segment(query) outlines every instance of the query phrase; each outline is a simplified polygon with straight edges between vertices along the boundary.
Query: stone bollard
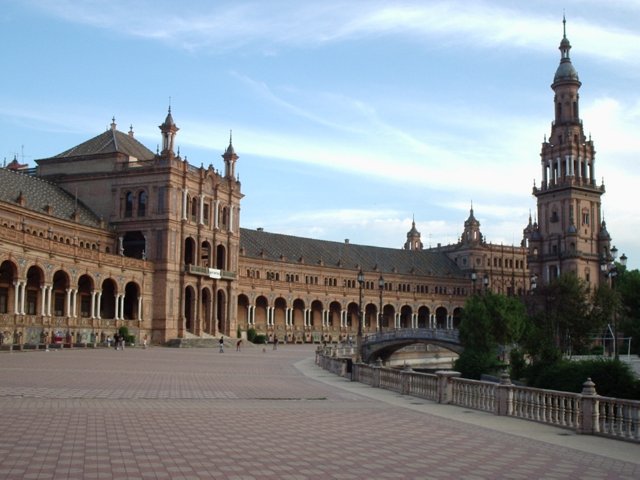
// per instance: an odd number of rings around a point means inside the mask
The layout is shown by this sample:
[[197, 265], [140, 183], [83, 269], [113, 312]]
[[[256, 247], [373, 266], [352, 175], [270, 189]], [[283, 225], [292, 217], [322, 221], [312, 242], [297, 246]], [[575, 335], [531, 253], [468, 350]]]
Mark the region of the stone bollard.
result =
[[593, 434], [599, 431], [598, 395], [596, 391], [595, 384], [589, 377], [583, 384], [583, 387], [579, 401], [580, 403], [580, 417], [578, 420], [577, 432], [584, 434]]
[[504, 370], [501, 375], [499, 384], [496, 388], [496, 415], [508, 415], [511, 413], [512, 401], [512, 385], [509, 374]]

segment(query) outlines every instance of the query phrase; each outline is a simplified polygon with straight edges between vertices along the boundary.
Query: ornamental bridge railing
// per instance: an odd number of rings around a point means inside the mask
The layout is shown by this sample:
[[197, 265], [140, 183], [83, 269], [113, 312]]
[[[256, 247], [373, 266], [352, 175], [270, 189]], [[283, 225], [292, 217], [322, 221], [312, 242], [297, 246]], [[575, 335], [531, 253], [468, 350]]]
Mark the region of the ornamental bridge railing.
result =
[[338, 357], [321, 347], [316, 351], [316, 364], [337, 375], [368, 385], [432, 401], [546, 424], [575, 431], [582, 434], [589, 434], [640, 443], [640, 401], [597, 396], [595, 385], [589, 378], [585, 381], [581, 394], [518, 386], [512, 383], [507, 373], [503, 374], [499, 383], [460, 378], [460, 373], [452, 371], [440, 371], [433, 374], [415, 372], [409, 368], [401, 370], [375, 365], [356, 363], [349, 357]]

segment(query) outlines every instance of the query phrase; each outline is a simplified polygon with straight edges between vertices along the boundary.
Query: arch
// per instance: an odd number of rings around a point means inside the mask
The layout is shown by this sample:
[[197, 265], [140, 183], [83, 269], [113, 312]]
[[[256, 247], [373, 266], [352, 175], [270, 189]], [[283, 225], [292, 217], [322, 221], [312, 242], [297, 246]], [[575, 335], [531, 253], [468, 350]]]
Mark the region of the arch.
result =
[[418, 310], [418, 328], [429, 328], [429, 324], [430, 312], [429, 308], [425, 306], [421, 306]]
[[293, 301], [292, 308], [293, 309], [291, 318], [292, 326], [300, 326], [304, 325], [304, 318], [305, 304], [302, 299], [297, 299]]
[[207, 267], [211, 267], [211, 244], [206, 240], [201, 243], [200, 256], [200, 266]]
[[340, 325], [340, 318], [342, 307], [340, 303], [336, 301], [332, 301], [329, 306], [329, 311], [328, 326], [332, 327]]
[[199, 318], [201, 319], [202, 329], [206, 332], [211, 334], [215, 333], [211, 319], [211, 292], [208, 287], [201, 288], [200, 305]]
[[123, 248], [123, 255], [130, 258], [143, 259], [146, 255], [145, 251], [146, 249], [146, 239], [144, 235], [141, 231], [129, 231], [124, 234], [122, 242]]
[[310, 326], [313, 327], [322, 326], [322, 313], [324, 308], [322, 302], [318, 300], [314, 300], [311, 304]]
[[412, 317], [413, 311], [410, 305], [403, 305], [400, 310], [400, 328], [412, 328]]
[[68, 274], [62, 270], [58, 270], [53, 274], [52, 290], [53, 315], [59, 317], [64, 316], [68, 316], [71, 314], [68, 310], [67, 300], [69, 293], [70, 282]]
[[124, 292], [125, 292], [123, 309], [123, 319], [128, 320], [135, 320], [140, 318], [139, 306], [140, 288], [137, 283], [131, 281], [126, 284]]
[[26, 288], [24, 302], [24, 313], [29, 314], [27, 315], [45, 314], [45, 312], [41, 312], [42, 286], [44, 286], [44, 273], [39, 266], [34, 265], [27, 270], [26, 281]]
[[394, 320], [395, 316], [395, 309], [393, 305], [388, 304], [383, 306], [382, 326], [383, 329], [388, 329], [393, 326], [395, 329], [395, 324]]
[[142, 190], [138, 191], [137, 214], [138, 217], [144, 217], [146, 216], [148, 200], [148, 195], [146, 191], [145, 190]]
[[227, 320], [226, 297], [226, 293], [223, 289], [219, 289], [216, 296], [216, 300], [217, 316], [216, 314], [217, 322], [217, 332], [227, 335], [229, 335], [229, 328]]
[[[347, 324], [347, 328], [353, 329], [357, 329], [358, 323], [359, 305], [355, 302], [350, 302], [347, 306], [347, 316], [346, 320]], [[363, 309], [364, 311], [364, 306]]]
[[82, 274], [78, 280], [78, 294], [77, 305], [79, 306], [80, 316], [85, 318], [92, 317], [93, 312], [91, 310], [91, 299], [94, 288], [94, 280], [87, 274]]
[[460, 326], [463, 309], [462, 307], [457, 307], [453, 309], [452, 320], [452, 324], [454, 329], [458, 329]]
[[226, 250], [225, 246], [220, 244], [216, 248], [216, 268], [223, 270], [227, 270], [227, 264], [226, 266], [227, 258]]
[[238, 321], [238, 325], [246, 330], [247, 330], [251, 327], [249, 315], [250, 309], [249, 310], [250, 305], [249, 298], [243, 294], [238, 295], [237, 315]]
[[0, 264], [0, 314], [4, 313], [8, 313], [15, 308], [14, 304], [15, 288], [14, 284], [17, 280], [17, 267], [13, 262], [6, 260]]
[[133, 192], [129, 191], [125, 191], [123, 198], [123, 207], [122, 205], [123, 210], [122, 214], [125, 218], [129, 218], [133, 216], [134, 198]]
[[264, 296], [260, 296], [256, 298], [255, 306], [255, 310], [254, 325], [259, 329], [266, 332], [267, 326], [267, 310], [269, 306], [268, 299]]
[[194, 318], [195, 310], [194, 312], [195, 296], [196, 298], [195, 292], [192, 286], [185, 286], [184, 305], [184, 329], [188, 332], [193, 333], [194, 322]]
[[286, 324], [286, 317], [287, 303], [285, 299], [281, 297], [275, 298], [274, 307], [274, 314], [273, 321], [274, 327], [278, 328], [279, 327], [284, 328]]
[[102, 283], [102, 288], [101, 286], [102, 293], [100, 297], [100, 317], [107, 319], [114, 319], [116, 314], [116, 303], [117, 285], [113, 279], [107, 278]]
[[377, 309], [376, 305], [372, 303], [365, 304], [364, 311], [365, 313], [363, 327], [364, 331], [369, 332], [373, 332], [377, 331]]
[[195, 251], [196, 247], [195, 242], [192, 237], [187, 237], [184, 241], [184, 265], [193, 265], [195, 260]]
[[441, 306], [436, 309], [435, 313], [436, 317], [436, 328], [443, 329], [447, 328], [447, 313], [448, 313], [446, 308], [442, 306]]

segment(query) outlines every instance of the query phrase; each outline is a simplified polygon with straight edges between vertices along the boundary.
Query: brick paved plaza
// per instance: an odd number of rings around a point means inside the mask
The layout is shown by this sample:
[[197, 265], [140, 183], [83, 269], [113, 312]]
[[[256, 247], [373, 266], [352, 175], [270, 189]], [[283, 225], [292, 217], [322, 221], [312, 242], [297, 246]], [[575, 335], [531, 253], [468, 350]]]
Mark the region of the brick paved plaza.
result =
[[[2, 432], [0, 438], [0, 479], [205, 479], [397, 479], [572, 478], [589, 479], [640, 478], [640, 446], [582, 435], [518, 420], [501, 418], [448, 406], [441, 406], [356, 384], [334, 377], [313, 365], [313, 346], [283, 345], [277, 350], [245, 347], [240, 353], [229, 347], [222, 355], [215, 349], [136, 348], [119, 351], [103, 349], [0, 353], [0, 405]], [[500, 429], [486, 428], [483, 423]]]

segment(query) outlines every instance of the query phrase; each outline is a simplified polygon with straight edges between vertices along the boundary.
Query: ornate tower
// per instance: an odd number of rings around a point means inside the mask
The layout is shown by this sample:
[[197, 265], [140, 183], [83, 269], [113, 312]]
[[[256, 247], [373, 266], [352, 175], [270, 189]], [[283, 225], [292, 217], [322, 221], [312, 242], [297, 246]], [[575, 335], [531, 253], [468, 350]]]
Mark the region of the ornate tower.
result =
[[159, 126], [160, 131], [161, 129], [163, 143], [162, 148], [161, 154], [164, 156], [174, 157], [174, 142], [176, 133], [179, 129], [176, 125], [172, 117], [171, 112], [171, 107], [169, 107], [167, 116], [163, 124]]
[[597, 185], [595, 173], [595, 149], [590, 137], [585, 137], [582, 122], [579, 116], [579, 90], [581, 83], [568, 55], [572, 46], [566, 36], [566, 21], [563, 17], [563, 37], [560, 44], [561, 59], [551, 86], [554, 92], [555, 117], [549, 138], [543, 141], [541, 153], [542, 179], [539, 189], [534, 184], [533, 193], [537, 199], [537, 223], [530, 222], [525, 229], [525, 243], [528, 248], [528, 259], [530, 270], [541, 282], [546, 283], [563, 273], [573, 272], [579, 277], [597, 286], [599, 278], [599, 253], [609, 250], [610, 239], [601, 220], [601, 197], [605, 190], [603, 185]]
[[235, 175], [235, 164], [239, 157], [235, 152], [232, 142], [232, 137], [230, 132], [229, 144], [225, 152], [222, 156], [224, 161], [225, 169], [225, 178], [233, 179]]

